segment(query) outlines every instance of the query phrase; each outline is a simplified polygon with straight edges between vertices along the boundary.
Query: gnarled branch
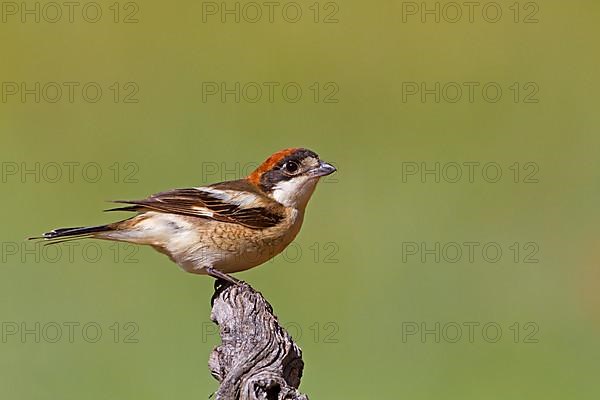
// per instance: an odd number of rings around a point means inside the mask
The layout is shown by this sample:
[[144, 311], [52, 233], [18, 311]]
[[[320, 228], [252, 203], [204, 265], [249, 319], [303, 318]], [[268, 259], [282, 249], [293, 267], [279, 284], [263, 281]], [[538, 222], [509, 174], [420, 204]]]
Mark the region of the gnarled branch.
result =
[[290, 336], [279, 324], [271, 306], [261, 294], [246, 284], [234, 285], [220, 280], [215, 283], [215, 292], [212, 298], [212, 306], [211, 319], [219, 326], [222, 344], [212, 351], [209, 361], [209, 367], [213, 376], [221, 383], [216, 395], [216, 400], [308, 400], [307, 396], [299, 393], [297, 389], [300, 383], [304, 364], [301, 357], [301, 349], [295, 344]]

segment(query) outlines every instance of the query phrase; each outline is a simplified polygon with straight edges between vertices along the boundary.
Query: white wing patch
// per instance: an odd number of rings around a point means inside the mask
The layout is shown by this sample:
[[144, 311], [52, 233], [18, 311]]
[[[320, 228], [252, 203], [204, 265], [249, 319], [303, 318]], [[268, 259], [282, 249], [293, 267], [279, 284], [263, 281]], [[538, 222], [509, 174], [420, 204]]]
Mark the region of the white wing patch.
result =
[[243, 208], [246, 208], [260, 205], [261, 199], [256, 195], [252, 193], [246, 192], [242, 192], [231, 190], [224, 190], [208, 187], [198, 187], [194, 189], [207, 193], [216, 198], [223, 201], [223, 202], [230, 203]]
[[195, 211], [199, 216], [213, 217], [214, 213], [208, 209], [204, 207], [196, 206], [191, 207], [191, 209]]

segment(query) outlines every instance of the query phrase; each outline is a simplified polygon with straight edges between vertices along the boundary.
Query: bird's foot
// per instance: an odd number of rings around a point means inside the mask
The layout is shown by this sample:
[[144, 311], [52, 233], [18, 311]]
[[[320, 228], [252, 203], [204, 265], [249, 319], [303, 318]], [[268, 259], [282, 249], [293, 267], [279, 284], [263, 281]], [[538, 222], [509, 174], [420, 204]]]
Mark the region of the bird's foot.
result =
[[241, 286], [241, 285], [245, 285], [247, 284], [243, 281], [239, 280], [227, 274], [212, 267], [206, 267], [205, 269], [208, 275], [218, 280], [224, 281], [230, 284]]

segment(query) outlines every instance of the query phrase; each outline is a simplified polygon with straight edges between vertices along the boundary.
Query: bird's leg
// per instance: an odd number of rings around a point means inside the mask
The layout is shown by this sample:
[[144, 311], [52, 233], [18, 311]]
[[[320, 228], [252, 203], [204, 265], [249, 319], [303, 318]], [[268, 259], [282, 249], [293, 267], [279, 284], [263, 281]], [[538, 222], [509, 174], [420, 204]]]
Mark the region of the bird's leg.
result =
[[232, 284], [237, 285], [242, 285], [245, 283], [244, 282], [233, 277], [227, 274], [212, 267], [205, 267], [205, 269], [208, 275], [214, 278], [223, 280]]

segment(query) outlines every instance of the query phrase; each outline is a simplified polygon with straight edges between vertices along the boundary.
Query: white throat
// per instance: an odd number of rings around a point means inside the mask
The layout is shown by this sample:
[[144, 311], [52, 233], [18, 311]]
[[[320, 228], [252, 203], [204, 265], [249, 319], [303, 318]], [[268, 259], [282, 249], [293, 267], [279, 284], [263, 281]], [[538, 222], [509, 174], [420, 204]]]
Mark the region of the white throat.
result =
[[289, 180], [280, 182], [274, 187], [272, 196], [277, 201], [287, 207], [292, 207], [300, 210], [304, 210], [308, 202], [314, 191], [319, 180], [318, 178], [303, 176], [299, 176]]

